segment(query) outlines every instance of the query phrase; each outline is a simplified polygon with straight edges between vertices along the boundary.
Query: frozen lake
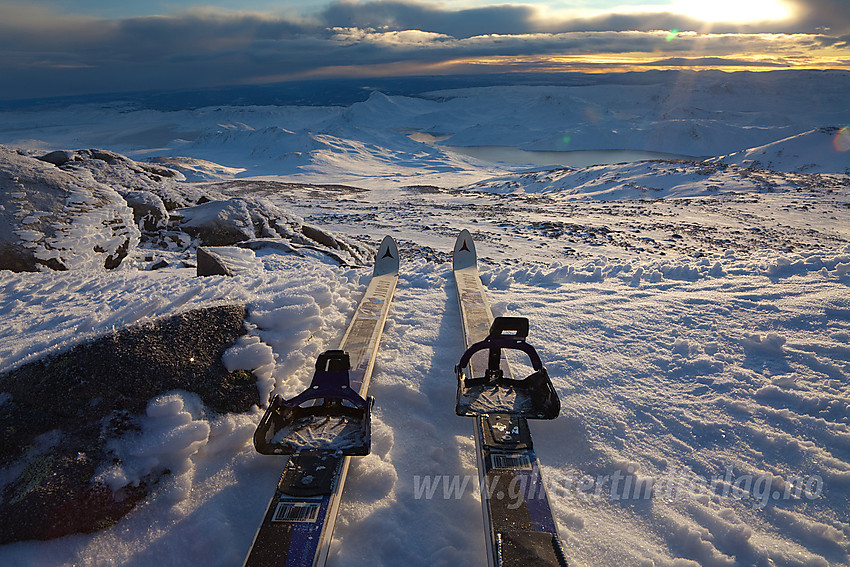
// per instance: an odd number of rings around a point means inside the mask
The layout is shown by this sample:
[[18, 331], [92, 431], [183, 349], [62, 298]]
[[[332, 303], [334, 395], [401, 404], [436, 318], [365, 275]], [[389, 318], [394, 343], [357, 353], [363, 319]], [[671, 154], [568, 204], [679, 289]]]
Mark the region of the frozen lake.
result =
[[596, 165], [603, 165], [651, 160], [666, 159], [702, 160], [698, 157], [676, 154], [636, 150], [586, 150], [564, 151], [537, 151], [525, 150], [510, 146], [441, 146], [451, 151], [494, 163], [504, 163], [518, 165], [528, 164], [539, 166], [561, 166], [581, 168]]
[[441, 143], [451, 137], [447, 135], [435, 135], [424, 132], [415, 131], [406, 133], [411, 139], [460, 154], [495, 163], [501, 163], [513, 165], [560, 166], [580, 168], [598, 165], [604, 165], [642, 161], [679, 159], [700, 161], [706, 158], [687, 155], [652, 151], [622, 149], [557, 151], [549, 150], [525, 150], [514, 146], [500, 145], [445, 145]]

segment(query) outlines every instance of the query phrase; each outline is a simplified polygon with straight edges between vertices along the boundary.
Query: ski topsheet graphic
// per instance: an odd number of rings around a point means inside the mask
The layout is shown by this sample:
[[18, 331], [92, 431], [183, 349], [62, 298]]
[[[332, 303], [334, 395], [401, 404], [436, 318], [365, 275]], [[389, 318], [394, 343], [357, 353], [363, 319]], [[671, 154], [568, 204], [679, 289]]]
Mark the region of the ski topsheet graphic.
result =
[[[469, 231], [463, 230], [457, 238], [453, 256], [453, 268], [463, 327], [466, 351], [456, 368], [458, 383], [456, 414], [473, 418], [488, 560], [490, 566], [563, 567], [567, 565], [549, 503], [527, 421], [528, 418], [552, 419], [558, 415], [560, 407], [557, 396], [537, 353], [527, 342], [528, 320], [523, 318], [494, 318], [478, 272], [475, 246]], [[535, 373], [524, 379], [514, 379], [503, 351], [513, 349], [525, 353], [531, 361]], [[519, 493], [513, 492], [508, 499], [504, 492], [495, 492], [492, 488], [497, 486], [523, 487]]]
[[373, 400], [367, 394], [381, 336], [398, 279], [399, 255], [395, 241], [387, 235], [379, 248], [371, 280], [338, 349], [327, 351], [318, 357], [311, 385], [301, 394], [287, 401], [275, 395], [253, 438], [256, 449], [263, 454], [291, 455], [245, 561], [245, 567], [275, 566], [284, 567], [325, 565], [351, 455], [368, 455], [370, 446], [370, 416]]

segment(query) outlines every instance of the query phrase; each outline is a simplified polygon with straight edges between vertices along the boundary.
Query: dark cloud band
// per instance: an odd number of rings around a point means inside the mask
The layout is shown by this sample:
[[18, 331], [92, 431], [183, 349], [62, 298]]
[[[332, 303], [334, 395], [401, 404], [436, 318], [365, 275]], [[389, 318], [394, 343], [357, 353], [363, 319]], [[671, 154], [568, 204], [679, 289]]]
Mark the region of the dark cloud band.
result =
[[[330, 76], [334, 73], [377, 73], [450, 72], [497, 66], [514, 71], [545, 67], [547, 57], [561, 56], [586, 57], [574, 60], [575, 68], [586, 69], [593, 54], [627, 54], [636, 66], [780, 66], [793, 59], [797, 65], [823, 51], [850, 50], [850, 4], [842, 0], [807, 0], [796, 24], [780, 22], [756, 29], [741, 25], [715, 24], [709, 29], [702, 23], [671, 14], [608, 15], [586, 20], [545, 20], [530, 6], [509, 5], [453, 10], [432, 4], [396, 1], [362, 2], [337, 1], [309, 20], [248, 13], [192, 11], [176, 15], [111, 20], [57, 15], [33, 5], [0, 4], [0, 98], [7, 99], [125, 90], [180, 88], [259, 82], [316, 75]], [[672, 28], [694, 32], [668, 34]], [[557, 67], [564, 71], [570, 66], [562, 61]]]

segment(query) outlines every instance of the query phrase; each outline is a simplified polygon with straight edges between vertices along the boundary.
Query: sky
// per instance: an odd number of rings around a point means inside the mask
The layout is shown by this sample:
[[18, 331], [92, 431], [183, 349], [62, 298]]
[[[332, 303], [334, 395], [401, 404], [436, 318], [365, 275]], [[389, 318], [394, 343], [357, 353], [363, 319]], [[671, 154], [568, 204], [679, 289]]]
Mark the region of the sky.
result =
[[592, 73], [674, 69], [769, 70], [803, 68], [850, 70], [850, 0], [583, 0], [492, 2], [485, 0], [338, 0], [331, 2], [308, 0], [155, 0], [144, 2], [136, 0], [30, 0], [14, 2], [0, 0], [0, 100], [29, 99], [69, 95], [263, 84], [317, 78], [471, 74], [475, 73], [584, 72]]

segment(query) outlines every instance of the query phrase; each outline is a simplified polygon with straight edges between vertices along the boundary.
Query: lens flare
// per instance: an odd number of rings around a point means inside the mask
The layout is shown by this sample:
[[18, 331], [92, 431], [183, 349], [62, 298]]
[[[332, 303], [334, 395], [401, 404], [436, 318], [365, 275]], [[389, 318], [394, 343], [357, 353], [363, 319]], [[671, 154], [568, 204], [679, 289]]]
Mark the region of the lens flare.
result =
[[679, 29], [673, 29], [667, 34], [666, 39], [667, 42], [672, 42], [677, 37], [679, 33]]
[[600, 111], [600, 109], [594, 106], [587, 106], [583, 110], [585, 118], [589, 122], [593, 124], [597, 124], [601, 122], [603, 118], [602, 114]]
[[833, 144], [836, 150], [840, 152], [844, 152], [850, 150], [850, 126], [845, 126], [839, 130], [834, 139]]

